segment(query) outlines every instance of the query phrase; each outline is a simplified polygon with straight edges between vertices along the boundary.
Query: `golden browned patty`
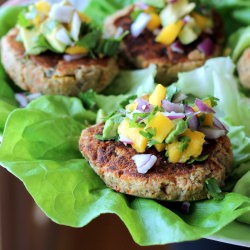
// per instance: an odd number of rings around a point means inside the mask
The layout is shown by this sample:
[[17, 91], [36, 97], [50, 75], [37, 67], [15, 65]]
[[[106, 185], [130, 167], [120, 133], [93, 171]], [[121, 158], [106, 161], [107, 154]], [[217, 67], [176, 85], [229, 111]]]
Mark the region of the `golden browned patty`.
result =
[[83, 156], [87, 159], [94, 170], [104, 181], [109, 187], [117, 191], [131, 195], [162, 200], [185, 201], [199, 200], [207, 198], [207, 192], [205, 188], [205, 180], [208, 178], [215, 178], [222, 187], [225, 179], [229, 174], [231, 169], [232, 155], [230, 142], [227, 136], [222, 137], [216, 140], [212, 141], [204, 147], [204, 153], [210, 155], [203, 163], [194, 163], [189, 165], [181, 163], [177, 164], [169, 163], [163, 153], [159, 153], [154, 149], [149, 149], [146, 153], [154, 154], [157, 158], [155, 165], [145, 174], [138, 173], [136, 166], [132, 158], [137, 153], [131, 146], [125, 146], [122, 142], [108, 141], [101, 141], [95, 138], [95, 135], [102, 134], [103, 124], [99, 124], [88, 128], [82, 131], [79, 143], [80, 150]]
[[[130, 33], [125, 37], [122, 43], [122, 55], [137, 68], [143, 68], [147, 67], [151, 64], [156, 64], [157, 70], [156, 80], [159, 82], [169, 84], [176, 80], [178, 73], [192, 70], [203, 65], [207, 59], [221, 55], [222, 44], [223, 40], [222, 35], [222, 24], [218, 15], [214, 12], [213, 17], [215, 25], [213, 32], [213, 35], [203, 33], [198, 40], [185, 47], [185, 53], [183, 54], [173, 52], [170, 46], [166, 46], [160, 43], [155, 42], [155, 35], [147, 29], [138, 37], [133, 37]], [[110, 35], [115, 35], [119, 27], [129, 31], [132, 23], [133, 22], [130, 15], [134, 8], [134, 6], [132, 5], [115, 13], [106, 19], [105, 24], [105, 31]], [[206, 36], [212, 39], [215, 45], [214, 49], [212, 54], [208, 56], [198, 50], [197, 46]]]
[[49, 52], [31, 56], [25, 55], [25, 51], [22, 43], [15, 41], [18, 31], [15, 27], [2, 39], [1, 48], [2, 63], [6, 71], [15, 83], [24, 90], [31, 92], [39, 92], [45, 94], [58, 94], [72, 96], [76, 95], [81, 91], [85, 91], [91, 88], [98, 92], [102, 90], [111, 82], [118, 72], [118, 66], [115, 58], [105, 58], [99, 59], [83, 58], [69, 62], [64, 61], [61, 55]]

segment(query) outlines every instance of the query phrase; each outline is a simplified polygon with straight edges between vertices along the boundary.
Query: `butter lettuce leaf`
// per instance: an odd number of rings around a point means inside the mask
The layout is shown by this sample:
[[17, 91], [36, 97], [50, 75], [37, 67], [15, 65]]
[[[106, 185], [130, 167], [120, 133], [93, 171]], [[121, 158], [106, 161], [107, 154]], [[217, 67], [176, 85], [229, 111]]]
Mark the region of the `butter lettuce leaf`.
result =
[[[113, 213], [120, 217], [128, 229], [136, 243], [144, 246], [194, 240], [210, 236], [223, 228], [239, 217], [245, 222], [244, 218], [250, 210], [250, 199], [247, 194], [237, 190], [226, 194], [224, 199], [219, 201], [211, 200], [192, 202], [190, 214], [183, 214], [177, 204], [133, 197], [116, 192], [107, 187], [95, 173], [79, 152], [78, 143], [81, 131], [95, 121], [97, 113], [83, 107], [79, 99], [59, 96], [43, 96], [33, 101], [24, 109], [17, 108], [10, 82], [3, 69], [0, 66], [0, 111], [2, 116], [0, 120], [0, 129], [4, 129], [2, 142], [0, 146], [0, 165], [20, 179], [43, 212], [53, 221], [60, 224], [75, 227], [82, 227], [89, 223], [98, 216], [105, 213]], [[233, 145], [237, 175], [242, 178], [238, 181], [238, 185], [244, 186], [249, 183], [248, 168], [250, 160], [249, 147], [250, 129], [247, 125], [249, 120], [249, 110], [238, 90], [236, 80], [233, 76], [234, 66], [227, 57], [213, 61], [196, 71], [180, 74], [180, 80], [176, 83], [180, 88], [201, 98], [208, 95], [218, 96], [223, 102], [218, 107], [219, 113], [230, 127], [229, 135]], [[102, 108], [106, 113], [111, 112], [118, 107], [120, 102], [124, 101], [133, 94], [138, 95], [150, 92], [154, 86], [153, 78], [154, 74], [153, 67], [140, 71], [129, 71], [121, 73], [110, 88], [103, 93], [95, 96], [98, 109]], [[100, 24], [107, 15], [133, 1], [116, 0], [102, 1], [92, 1], [87, 10]], [[16, 16], [22, 7], [0, 8], [0, 36], [4, 35], [15, 24]]]
[[[0, 148], [0, 164], [22, 181], [27, 189], [44, 213], [56, 223], [74, 227], [82, 227], [101, 214], [106, 213], [113, 213], [120, 217], [130, 232], [135, 242], [141, 245], [163, 244], [197, 239], [211, 234], [219, 230], [236, 218], [250, 210], [250, 199], [234, 193], [228, 193], [223, 201], [210, 200], [192, 203], [192, 213], [182, 215], [181, 211], [167, 203], [159, 203], [153, 200], [133, 197], [118, 193], [108, 188], [94, 172], [86, 161], [82, 158], [78, 149], [78, 143], [79, 135], [84, 126], [73, 118], [74, 114], [53, 114], [33, 108], [15, 110], [9, 117], [4, 134], [4, 139]], [[244, 203], [247, 207], [241, 207]]]

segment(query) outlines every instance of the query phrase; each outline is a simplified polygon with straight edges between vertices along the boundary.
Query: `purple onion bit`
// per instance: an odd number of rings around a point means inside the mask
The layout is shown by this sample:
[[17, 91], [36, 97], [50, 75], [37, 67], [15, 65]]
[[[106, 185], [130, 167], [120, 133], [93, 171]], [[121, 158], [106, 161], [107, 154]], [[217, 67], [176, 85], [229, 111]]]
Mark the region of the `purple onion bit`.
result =
[[211, 127], [205, 127], [198, 129], [203, 133], [204, 133], [206, 138], [209, 139], [216, 139], [220, 137], [225, 135], [226, 133], [227, 132], [223, 129], [219, 129], [214, 127], [209, 128]]
[[137, 154], [133, 156], [132, 159], [134, 162], [137, 168], [137, 171], [140, 173], [144, 174], [148, 172], [148, 170], [152, 168], [156, 162], [157, 161], [157, 157], [155, 155], [149, 154]]
[[163, 114], [171, 120], [180, 119], [184, 119], [185, 118], [185, 114], [183, 113], [169, 112], [164, 112]]
[[203, 53], [207, 56], [209, 56], [213, 54], [215, 47], [214, 43], [213, 42], [210, 38], [205, 38], [199, 45], [198, 43], [197, 49]]
[[151, 111], [153, 107], [151, 104], [144, 99], [142, 98], [138, 98], [137, 101], [138, 104], [137, 105], [136, 110], [147, 113]]
[[213, 117], [213, 124], [216, 128], [224, 130], [227, 132], [228, 132], [228, 128], [218, 119], [214, 116]]
[[199, 121], [196, 115], [197, 115], [197, 112], [194, 111], [192, 107], [188, 106], [185, 106], [185, 113], [188, 119], [188, 127], [193, 131], [197, 130], [199, 126]]
[[178, 0], [168, 0], [169, 5], [170, 4], [173, 4], [178, 2]]
[[119, 141], [123, 143], [125, 145], [131, 145], [133, 143], [132, 140], [131, 140], [126, 137], [122, 135], [119, 135]]
[[197, 98], [195, 101], [195, 103], [198, 108], [201, 112], [210, 113], [214, 113], [216, 112], [201, 100]]
[[182, 213], [187, 214], [189, 214], [190, 210], [191, 203], [189, 202], [182, 202], [181, 205], [180, 209]]
[[162, 100], [161, 105], [162, 103], [162, 107], [166, 112], [170, 112], [183, 113], [184, 111], [184, 105], [179, 103], [174, 103], [167, 100]]
[[184, 48], [182, 44], [178, 41], [177, 41], [173, 43], [172, 43], [170, 47], [173, 52], [181, 54], [184, 54]]
[[67, 62], [69, 62], [83, 58], [83, 57], [87, 55], [83, 54], [77, 54], [73, 55], [69, 54], [64, 54], [63, 56], [63, 60]]

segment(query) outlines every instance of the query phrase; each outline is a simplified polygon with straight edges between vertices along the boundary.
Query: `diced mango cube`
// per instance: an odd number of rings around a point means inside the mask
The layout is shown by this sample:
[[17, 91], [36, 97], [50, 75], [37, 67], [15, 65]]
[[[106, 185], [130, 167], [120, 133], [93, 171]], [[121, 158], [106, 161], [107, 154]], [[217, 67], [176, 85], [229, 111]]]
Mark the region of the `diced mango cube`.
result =
[[147, 28], [152, 31], [159, 27], [161, 24], [161, 20], [159, 15], [153, 12], [154, 13], [150, 13], [150, 20], [148, 24], [147, 23]]
[[205, 30], [207, 28], [211, 27], [212, 23], [211, 24], [211, 19], [205, 16], [201, 15], [199, 13], [195, 12], [194, 12], [193, 11], [192, 16], [195, 20], [197, 24], [201, 30]]
[[155, 144], [154, 146], [158, 152], [161, 152], [165, 150], [166, 146], [166, 144], [162, 143], [158, 143], [160, 144]]
[[135, 102], [133, 102], [131, 103], [127, 105], [126, 105], [125, 109], [130, 112], [134, 111], [136, 108], [138, 104]]
[[166, 137], [171, 131], [175, 126], [175, 124], [167, 117], [162, 113], [161, 112], [157, 112], [148, 123], [147, 126], [148, 127], [155, 129], [156, 133], [152, 138], [152, 139], [158, 141], [156, 142], [162, 143]]
[[38, 1], [35, 5], [38, 12], [39, 12], [47, 16], [49, 12], [51, 7], [49, 3], [46, 1]]
[[210, 126], [210, 128], [213, 124], [213, 114], [211, 113], [207, 113], [209, 114], [205, 114], [204, 121], [202, 123], [203, 126]]
[[71, 55], [82, 54], [86, 54], [88, 53], [88, 49], [85, 48], [81, 46], [71, 46], [73, 47], [69, 47], [64, 51], [68, 54], [73, 54]]
[[172, 163], [178, 163], [182, 155], [182, 153], [180, 149], [180, 142], [176, 141], [175, 141], [172, 143], [167, 145], [166, 150], [167, 148], [168, 154], [168, 161]]
[[148, 141], [144, 136], [140, 134], [140, 130], [141, 131], [144, 129], [142, 128], [136, 127], [138, 128], [132, 128], [129, 126], [129, 122], [128, 119], [124, 119], [121, 123], [118, 128], [118, 134], [121, 135], [125, 136], [127, 138], [132, 141], [132, 146], [137, 152], [141, 153], [145, 152]]
[[[202, 123], [203, 126], [212, 126], [213, 124], [213, 115], [212, 113], [208, 113], [204, 115], [204, 119]], [[211, 108], [212, 108], [212, 104], [210, 99], [205, 99], [207, 100], [203, 100], [204, 103]], [[197, 106], [195, 105], [193, 108], [196, 113], [199, 110]], [[199, 114], [198, 116], [200, 116]]]
[[179, 34], [184, 24], [185, 23], [181, 20], [178, 21], [174, 23], [169, 24], [168, 26], [164, 27], [156, 38], [156, 42], [162, 43], [163, 44], [167, 46], [174, 42], [177, 37]]
[[169, 157], [169, 161], [173, 163], [178, 163], [176, 162], [184, 163], [192, 157], [198, 157], [202, 152], [204, 141], [205, 135], [202, 133], [198, 131], [192, 131], [188, 129], [181, 135], [183, 136], [187, 136], [191, 139], [187, 147], [184, 151], [181, 151], [181, 146], [182, 142], [178, 141], [175, 141], [167, 146], [168, 153]]
[[90, 21], [90, 17], [89, 17], [83, 13], [81, 12], [77, 12], [82, 22], [89, 23]]
[[149, 103], [153, 105], [161, 107], [161, 101], [165, 99], [166, 95], [166, 87], [162, 86], [164, 85], [158, 84], [157, 85], [152, 93], [149, 97]]

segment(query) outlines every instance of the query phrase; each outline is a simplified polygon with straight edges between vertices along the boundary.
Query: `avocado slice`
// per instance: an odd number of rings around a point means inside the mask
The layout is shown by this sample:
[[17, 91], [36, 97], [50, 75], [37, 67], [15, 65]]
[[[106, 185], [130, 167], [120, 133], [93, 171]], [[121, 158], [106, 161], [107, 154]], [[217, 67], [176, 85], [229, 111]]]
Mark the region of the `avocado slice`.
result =
[[190, 18], [186, 24], [184, 26], [178, 36], [179, 39], [182, 44], [186, 45], [191, 43], [197, 39], [201, 33], [201, 29], [199, 27], [196, 23], [194, 19], [190, 17]]
[[65, 51], [66, 47], [66, 45], [58, 40], [56, 37], [56, 35], [57, 31], [64, 27], [60, 23], [53, 20], [49, 20], [44, 22], [40, 29], [41, 32], [41, 34], [42, 32], [46, 39], [55, 51], [59, 53], [63, 53]]
[[196, 5], [195, 3], [190, 3], [186, 0], [178, 0], [177, 2], [172, 4], [168, 4], [161, 12], [160, 14], [161, 22], [164, 27], [170, 25], [168, 24], [174, 23], [186, 15], [187, 15], [193, 11]]
[[25, 50], [27, 54], [31, 54], [36, 55], [41, 53], [45, 51], [47, 49], [43, 47], [42, 47], [38, 44], [38, 40], [36, 39], [39, 35], [39, 33], [37, 30], [33, 29], [28, 29], [21, 27], [19, 27], [19, 28], [21, 39], [23, 43]]

